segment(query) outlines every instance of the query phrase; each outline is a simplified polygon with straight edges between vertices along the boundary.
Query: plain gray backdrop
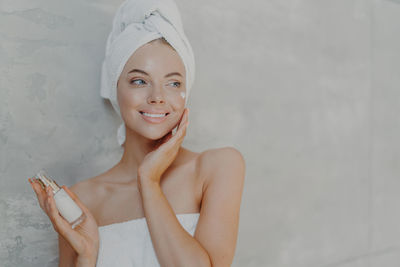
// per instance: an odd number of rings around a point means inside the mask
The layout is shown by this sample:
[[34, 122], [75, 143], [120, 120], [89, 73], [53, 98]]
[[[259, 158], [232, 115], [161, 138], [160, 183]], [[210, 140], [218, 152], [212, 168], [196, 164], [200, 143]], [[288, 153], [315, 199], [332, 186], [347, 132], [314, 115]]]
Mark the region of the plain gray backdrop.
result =
[[[182, 15], [184, 28], [194, 50], [196, 61], [196, 78], [189, 97], [190, 123], [183, 145], [197, 152], [216, 147], [233, 146], [241, 151], [246, 161], [246, 177], [242, 201], [238, 242], [233, 267], [400, 267], [400, 104], [400, 0], [221, 0], [215, 1], [176, 0]], [[100, 72], [106, 41], [114, 14], [122, 0], [79, 0], [62, 1], [40, 0], [0, 0], [0, 266], [56, 266], [58, 252], [56, 235], [48, 219], [41, 210], [27, 179], [43, 167], [60, 183], [68, 186], [106, 171], [119, 161], [122, 151], [116, 141], [116, 130], [121, 121], [108, 102], [99, 96]]]

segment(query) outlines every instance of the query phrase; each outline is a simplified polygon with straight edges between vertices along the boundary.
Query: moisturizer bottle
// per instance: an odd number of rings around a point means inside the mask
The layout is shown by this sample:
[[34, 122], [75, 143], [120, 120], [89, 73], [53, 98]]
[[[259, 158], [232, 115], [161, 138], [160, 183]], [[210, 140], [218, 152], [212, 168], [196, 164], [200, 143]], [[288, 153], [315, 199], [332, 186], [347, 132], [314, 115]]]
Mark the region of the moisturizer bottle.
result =
[[61, 187], [52, 179], [49, 176], [43, 168], [36, 174], [35, 178], [38, 180], [44, 190], [48, 186], [50, 186], [52, 190], [56, 206], [59, 212], [62, 216], [64, 218], [71, 224], [72, 230], [83, 221], [86, 217], [86, 216], [81, 209], [72, 199], [65, 190]]

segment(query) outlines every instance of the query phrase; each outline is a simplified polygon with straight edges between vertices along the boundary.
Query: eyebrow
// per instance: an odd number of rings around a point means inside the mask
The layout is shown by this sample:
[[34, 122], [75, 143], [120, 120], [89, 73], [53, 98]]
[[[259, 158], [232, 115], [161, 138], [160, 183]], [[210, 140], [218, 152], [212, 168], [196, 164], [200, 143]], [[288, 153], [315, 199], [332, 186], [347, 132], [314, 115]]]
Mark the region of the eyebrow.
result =
[[[138, 72], [143, 74], [149, 76], [149, 74], [142, 70], [138, 69], [134, 69], [128, 72], [128, 74], [129, 74], [133, 72]], [[165, 78], [172, 76], [177, 75], [181, 77], [183, 76], [178, 72], [173, 72], [171, 73], [170, 73], [166, 75], [165, 74]]]

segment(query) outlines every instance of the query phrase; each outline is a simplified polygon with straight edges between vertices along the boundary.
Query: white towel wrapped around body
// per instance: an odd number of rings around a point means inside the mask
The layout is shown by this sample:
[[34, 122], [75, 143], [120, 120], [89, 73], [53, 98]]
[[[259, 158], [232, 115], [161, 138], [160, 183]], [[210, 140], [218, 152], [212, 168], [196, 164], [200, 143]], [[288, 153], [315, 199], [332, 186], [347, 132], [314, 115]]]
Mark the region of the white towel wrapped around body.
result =
[[[102, 66], [101, 75], [101, 86], [100, 95], [104, 98], [109, 99], [117, 114], [121, 117], [120, 109], [117, 100], [117, 83], [120, 75], [126, 63], [134, 52], [143, 45], [153, 40], [164, 37], [169, 44], [175, 49], [182, 59], [186, 72], [186, 91], [185, 106], [194, 80], [195, 68], [194, 54], [191, 46], [184, 32], [180, 15], [177, 5], [173, 0], [125, 0], [118, 9], [113, 20], [113, 26], [107, 40], [105, 56]], [[118, 129], [117, 139], [120, 146], [125, 142], [125, 126], [123, 122]]]

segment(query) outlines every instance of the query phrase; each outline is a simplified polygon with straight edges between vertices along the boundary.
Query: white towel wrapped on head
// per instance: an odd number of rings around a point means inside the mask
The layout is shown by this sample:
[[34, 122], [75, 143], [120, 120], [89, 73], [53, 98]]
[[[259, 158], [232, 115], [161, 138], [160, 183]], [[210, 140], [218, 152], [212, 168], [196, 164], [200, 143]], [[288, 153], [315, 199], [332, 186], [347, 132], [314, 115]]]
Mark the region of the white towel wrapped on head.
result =
[[[118, 9], [113, 20], [113, 26], [107, 40], [105, 56], [102, 66], [101, 75], [101, 89], [100, 93], [103, 98], [109, 99], [117, 114], [121, 117], [119, 106], [117, 100], [117, 83], [120, 75], [126, 63], [135, 51], [143, 45], [153, 40], [164, 37], [169, 44], [175, 49], [182, 59], [186, 72], [186, 91], [185, 106], [194, 80], [195, 68], [194, 56], [192, 48], [184, 32], [180, 15], [177, 5], [173, 0], [125, 0]], [[120, 146], [125, 142], [125, 126], [123, 122], [118, 129], [117, 138]]]

